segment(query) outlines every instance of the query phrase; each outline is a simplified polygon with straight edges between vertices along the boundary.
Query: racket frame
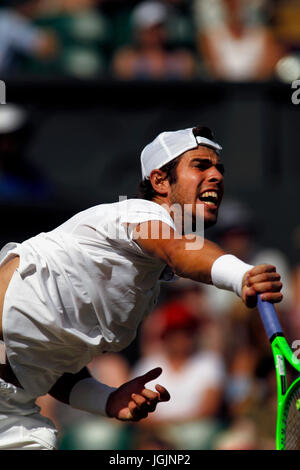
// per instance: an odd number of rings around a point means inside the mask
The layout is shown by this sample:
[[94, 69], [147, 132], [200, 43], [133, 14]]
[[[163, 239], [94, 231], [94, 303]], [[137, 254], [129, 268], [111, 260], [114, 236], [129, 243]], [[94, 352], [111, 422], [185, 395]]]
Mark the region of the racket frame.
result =
[[300, 378], [295, 379], [288, 389], [287, 388], [285, 360], [296, 370], [300, 373], [300, 362], [294, 354], [286, 340], [273, 304], [262, 300], [260, 294], [257, 297], [257, 307], [265, 330], [270, 342], [273, 354], [275, 365], [277, 384], [277, 404], [276, 439], [276, 450], [284, 450], [286, 446], [286, 429], [288, 413], [288, 405], [295, 387], [298, 386]]
[[277, 388], [277, 410], [276, 433], [276, 450], [285, 450], [287, 414], [289, 400], [294, 390], [298, 385], [300, 381], [300, 377], [295, 380], [289, 387], [287, 387], [286, 374], [285, 359], [295, 369], [300, 373], [300, 362], [294, 355], [284, 336], [278, 335], [271, 340], [271, 346], [273, 354], [276, 372]]

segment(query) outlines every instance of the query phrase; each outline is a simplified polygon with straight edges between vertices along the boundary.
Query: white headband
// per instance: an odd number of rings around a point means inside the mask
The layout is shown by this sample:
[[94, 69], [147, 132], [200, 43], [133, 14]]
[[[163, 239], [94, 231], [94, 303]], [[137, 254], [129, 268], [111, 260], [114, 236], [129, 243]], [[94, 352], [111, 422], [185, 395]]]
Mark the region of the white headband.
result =
[[198, 145], [204, 145], [213, 148], [218, 155], [222, 149], [220, 145], [213, 141], [204, 137], [198, 136], [194, 136], [192, 128], [182, 130], [169, 132], [164, 132], [160, 134], [149, 144], [144, 148], [141, 154], [141, 161], [142, 175], [143, 179], [148, 178], [153, 170], [161, 168], [164, 165], [177, 157], [187, 151], [198, 147]]

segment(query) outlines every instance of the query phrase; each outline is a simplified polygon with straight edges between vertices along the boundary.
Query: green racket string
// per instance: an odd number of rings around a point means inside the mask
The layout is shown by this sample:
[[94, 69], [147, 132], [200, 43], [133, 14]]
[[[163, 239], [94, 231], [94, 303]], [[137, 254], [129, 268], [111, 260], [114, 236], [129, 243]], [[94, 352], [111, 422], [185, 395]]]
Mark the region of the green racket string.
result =
[[300, 450], [300, 383], [297, 388], [293, 391], [287, 403], [286, 410], [284, 414], [286, 417], [286, 427], [285, 450]]

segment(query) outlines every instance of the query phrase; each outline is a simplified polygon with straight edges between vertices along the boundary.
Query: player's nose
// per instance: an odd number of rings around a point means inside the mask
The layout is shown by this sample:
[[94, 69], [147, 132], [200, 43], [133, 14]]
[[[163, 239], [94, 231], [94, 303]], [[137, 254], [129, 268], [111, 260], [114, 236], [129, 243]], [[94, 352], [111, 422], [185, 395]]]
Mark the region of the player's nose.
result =
[[207, 170], [207, 178], [209, 182], [215, 182], [219, 183], [223, 182], [223, 175], [214, 165]]

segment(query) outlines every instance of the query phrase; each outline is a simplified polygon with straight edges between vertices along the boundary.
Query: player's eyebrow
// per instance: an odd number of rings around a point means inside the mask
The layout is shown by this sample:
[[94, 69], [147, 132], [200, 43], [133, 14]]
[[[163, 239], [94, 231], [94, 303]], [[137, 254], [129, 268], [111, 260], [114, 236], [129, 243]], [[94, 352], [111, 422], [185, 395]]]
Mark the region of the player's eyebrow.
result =
[[[198, 161], [202, 163], [204, 162], [205, 163], [210, 163], [214, 164], [211, 158], [207, 157], [196, 157], [191, 160], [192, 162], [196, 162]], [[219, 163], [219, 160], [217, 160], [216, 164]]]
[[207, 157], [196, 157], [192, 159], [190, 163], [197, 163], [206, 164], [207, 166], [214, 165], [218, 170], [222, 174], [224, 174], [225, 170], [223, 163], [221, 163], [219, 159], [214, 163], [211, 158]]

